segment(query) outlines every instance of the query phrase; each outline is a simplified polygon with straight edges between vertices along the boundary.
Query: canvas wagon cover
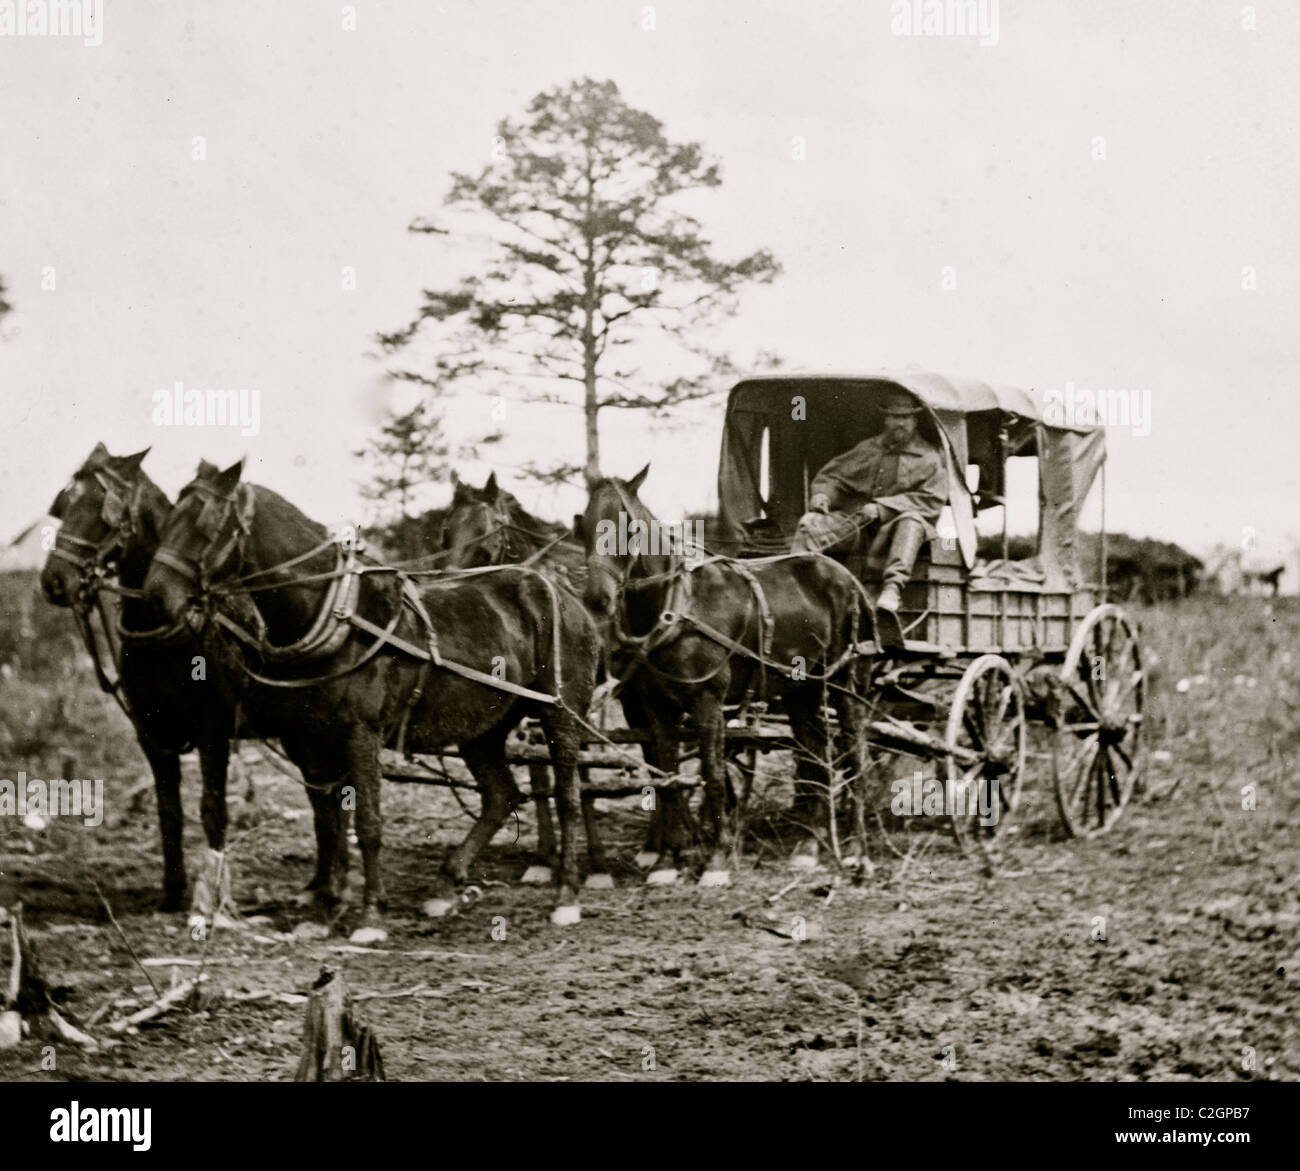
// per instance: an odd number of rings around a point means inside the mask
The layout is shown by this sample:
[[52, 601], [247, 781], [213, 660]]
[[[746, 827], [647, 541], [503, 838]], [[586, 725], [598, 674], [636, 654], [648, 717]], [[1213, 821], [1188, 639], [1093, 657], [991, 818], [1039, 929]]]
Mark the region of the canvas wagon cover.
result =
[[[980, 466], [980, 486], [986, 494], [1000, 492], [1002, 471], [997, 442], [998, 428], [1008, 423], [1013, 453], [1039, 456], [1039, 558], [1048, 589], [1072, 588], [1082, 582], [1075, 549], [1079, 513], [1105, 458], [1104, 435], [1100, 427], [1067, 423], [1057, 418], [1037, 392], [1006, 385], [921, 371], [884, 371], [850, 375], [788, 374], [754, 376], [738, 382], [728, 397], [719, 469], [719, 495], [722, 523], [735, 535], [744, 522], [765, 515], [791, 536], [806, 505], [808, 483], [827, 460], [882, 429], [881, 395], [892, 387], [914, 394], [925, 410], [920, 429], [945, 452], [949, 463], [949, 500], [957, 539], [968, 569], [976, 561], [975, 504], [964, 474], [968, 463]], [[766, 453], [771, 499], [763, 500], [760, 482]]]

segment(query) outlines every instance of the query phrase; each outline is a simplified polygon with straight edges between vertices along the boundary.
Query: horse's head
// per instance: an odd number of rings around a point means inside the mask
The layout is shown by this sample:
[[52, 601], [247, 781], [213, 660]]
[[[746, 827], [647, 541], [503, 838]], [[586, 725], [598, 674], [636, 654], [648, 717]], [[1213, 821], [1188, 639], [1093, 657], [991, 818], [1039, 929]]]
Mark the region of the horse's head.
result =
[[55, 605], [68, 606], [82, 595], [97, 575], [121, 558], [132, 539], [143, 535], [147, 519], [141, 512], [147, 479], [139, 468], [149, 449], [127, 456], [113, 457], [100, 442], [52, 504], [49, 513], [62, 523], [41, 575], [41, 587], [45, 597]]
[[210, 586], [235, 575], [242, 564], [244, 542], [250, 528], [254, 506], [252, 486], [241, 482], [243, 460], [220, 472], [214, 465], [202, 462], [195, 478], [182, 490], [161, 534], [161, 542], [144, 581], [145, 596], [161, 605], [168, 618], [176, 622], [191, 611], [197, 598]]
[[591, 486], [586, 511], [575, 520], [575, 535], [582, 541], [587, 560], [588, 572], [585, 599], [589, 608], [598, 615], [607, 616], [613, 613], [620, 592], [643, 553], [627, 536], [634, 521], [645, 521], [650, 514], [637, 495], [649, 471], [648, 464], [627, 481], [611, 477], [597, 481]]
[[503, 564], [511, 560], [509, 494], [501, 491], [494, 471], [481, 489], [459, 480], [453, 473], [454, 493], [451, 508], [444, 519], [442, 545], [447, 552], [447, 565], [451, 568], [467, 568]]

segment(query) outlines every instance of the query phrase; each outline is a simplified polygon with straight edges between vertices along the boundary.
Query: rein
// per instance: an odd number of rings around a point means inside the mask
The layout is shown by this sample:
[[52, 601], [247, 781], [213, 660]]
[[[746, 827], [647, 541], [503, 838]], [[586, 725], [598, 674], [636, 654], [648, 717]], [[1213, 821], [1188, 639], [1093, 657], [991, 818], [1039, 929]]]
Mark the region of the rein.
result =
[[[105, 494], [100, 516], [110, 527], [109, 533], [97, 543], [60, 529], [50, 554], [74, 566], [79, 574], [78, 590], [70, 605], [79, 634], [91, 662], [101, 691], [111, 696], [136, 729], [142, 739], [157, 746], [134, 715], [122, 686], [122, 639], [166, 642], [185, 632], [184, 621], [142, 632], [128, 628], [120, 611], [114, 622], [103, 594], [108, 591], [124, 598], [142, 598], [142, 591], [123, 586], [118, 578], [117, 561], [127, 540], [135, 533], [143, 481], [130, 482], [108, 467], [95, 468], [93, 476]], [[108, 649], [102, 650], [94, 628], [94, 616], [97, 612]], [[105, 667], [105, 658], [112, 662], [112, 676]], [[187, 752], [192, 744], [178, 749]]]
[[[739, 559], [713, 554], [703, 559], [687, 562], [672, 554], [668, 571], [636, 578], [632, 576], [641, 555], [640, 551], [619, 577], [618, 599], [610, 628], [621, 649], [632, 651], [632, 665], [618, 678], [612, 694], [619, 692], [643, 665], [659, 678], [681, 685], [700, 685], [715, 677], [734, 655], [756, 662], [760, 670], [760, 694], [767, 695], [766, 673], [770, 670], [786, 678], [794, 678], [795, 669], [771, 660], [775, 621], [766, 594], [751, 567], [808, 556], [788, 552], [757, 559]], [[760, 620], [759, 650], [755, 651], [699, 617], [692, 607], [691, 574], [709, 563], [721, 566], [743, 579], [751, 591], [742, 636], [747, 635], [756, 605]], [[678, 677], [655, 666], [648, 656], [685, 636], [691, 630], [720, 646], [728, 654], [713, 672], [698, 678]], [[626, 593], [666, 582], [669, 590], [666, 603], [654, 627], [644, 635], [633, 635], [626, 625]], [[850, 644], [821, 674], [803, 673], [800, 681], [829, 683], [856, 655], [859, 638], [858, 612], [854, 611]], [[637, 509], [619, 481], [610, 480], [628, 517], [643, 519], [644, 507]], [[862, 584], [850, 572], [849, 576], [861, 601], [874, 613], [870, 598]], [[833, 559], [827, 558], [840, 572], [849, 573]], [[607, 565], [602, 567], [607, 575], [612, 572]]]
[[[260, 685], [290, 689], [315, 687], [350, 675], [369, 663], [387, 645], [421, 661], [426, 668], [436, 667], [491, 688], [550, 705], [561, 704], [560, 637], [560, 599], [553, 582], [537, 570], [524, 568], [544, 581], [551, 595], [553, 614], [553, 650], [557, 681], [555, 696], [531, 689], [460, 663], [444, 659], [438, 651], [436, 628], [409, 574], [394, 566], [360, 564], [355, 545], [344, 546], [332, 538], [274, 565], [209, 585], [210, 568], [234, 556], [243, 559], [243, 540], [251, 530], [253, 499], [250, 486], [241, 484], [233, 498], [218, 494], [198, 483], [193, 489], [230, 509], [237, 523], [230, 537], [220, 544], [216, 525], [210, 525], [211, 547], [192, 560], [160, 548], [153, 559], [177, 571], [189, 582], [198, 586], [206, 617], [265, 660], [282, 665], [305, 665], [337, 656], [356, 630], [374, 639], [355, 662], [324, 675], [289, 679], [264, 675], [240, 661], [240, 669]], [[258, 630], [252, 631], [220, 609], [213, 612], [209, 599], [291, 588], [322, 580], [331, 583], [306, 634], [286, 645], [270, 644], [264, 620], [256, 609]], [[362, 578], [369, 573], [395, 573], [401, 585], [401, 595], [386, 626], [379, 626], [356, 612]], [[316, 556], [333, 545], [338, 549], [336, 567], [332, 571], [254, 585], [258, 578], [281, 573]], [[425, 646], [419, 646], [396, 633], [405, 610], [412, 612], [425, 633]], [[491, 566], [459, 572], [447, 579], [453, 583], [473, 574], [519, 568], [515, 566]], [[400, 733], [404, 734], [406, 721], [423, 688], [423, 676], [408, 702]], [[220, 557], [211, 555], [211, 548], [222, 549]]]

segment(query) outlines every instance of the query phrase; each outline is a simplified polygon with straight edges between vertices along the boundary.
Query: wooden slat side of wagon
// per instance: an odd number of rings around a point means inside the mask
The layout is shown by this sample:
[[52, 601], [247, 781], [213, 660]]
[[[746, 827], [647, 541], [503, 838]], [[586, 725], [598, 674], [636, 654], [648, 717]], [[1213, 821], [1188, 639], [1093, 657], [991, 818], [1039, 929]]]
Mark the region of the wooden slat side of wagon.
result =
[[[1109, 829], [1130, 798], [1142, 763], [1145, 679], [1136, 627], [1124, 612], [1106, 601], [1104, 516], [1105, 433], [1090, 417], [1071, 417], [1065, 400], [1000, 384], [908, 369], [844, 375], [778, 374], [745, 378], [731, 390], [726, 413], [718, 482], [724, 538], [740, 556], [784, 552], [809, 501], [809, 485], [825, 462], [883, 428], [882, 403], [901, 390], [921, 407], [920, 430], [947, 461], [949, 493], [937, 536], [924, 547], [901, 598], [902, 647], [865, 642], [860, 649], [872, 659], [872, 695], [885, 714], [869, 728], [878, 747], [935, 761], [958, 806], [998, 809], [997, 817], [953, 817], [962, 844], [996, 834], [1014, 809], [1026, 767], [1026, 722], [1040, 722], [1050, 731], [1053, 781], [1063, 822], [1072, 835], [1091, 835]], [[1009, 462], [1037, 469], [1038, 539], [1034, 556], [1016, 562], [1006, 557]], [[1101, 493], [1102, 552], [1095, 567], [1077, 563], [1079, 518], [1095, 486]], [[986, 563], [977, 559], [977, 519], [983, 514], [1001, 522], [1003, 557]], [[864, 554], [855, 551], [840, 558], [874, 592]]]

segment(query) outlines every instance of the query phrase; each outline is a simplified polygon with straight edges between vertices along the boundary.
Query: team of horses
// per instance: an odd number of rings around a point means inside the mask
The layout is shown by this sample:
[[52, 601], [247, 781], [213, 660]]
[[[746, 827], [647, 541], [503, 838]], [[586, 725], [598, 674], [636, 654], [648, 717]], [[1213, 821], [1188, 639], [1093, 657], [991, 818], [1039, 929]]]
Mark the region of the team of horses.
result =
[[[664, 776], [677, 774], [682, 740], [698, 742], [704, 796], [696, 819], [683, 786], [665, 786], [648, 835], [651, 882], [667, 881], [689, 865], [705, 886], [727, 883], [732, 820], [724, 736], [725, 711], [756, 696], [782, 705], [801, 749], [799, 801], [819, 817], [833, 764], [863, 776], [865, 662], [857, 648], [870, 634], [870, 609], [860, 586], [842, 565], [814, 553], [741, 560], [601, 540], [621, 520], [658, 524], [638, 495], [647, 473], [596, 482], [573, 531], [532, 517], [491, 477], [483, 489], [457, 482], [440, 549], [421, 566], [385, 563], [367, 554], [349, 532], [332, 533], [275, 492], [244, 480], [242, 463], [222, 470], [204, 462], [173, 503], [143, 470], [145, 452], [115, 457], [99, 444], [50, 508], [61, 524], [40, 581], [48, 601], [73, 608], [94, 649], [89, 610], [109, 592], [114, 602], [101, 610], [121, 638], [114, 687], [154, 774], [162, 839], [164, 908], [182, 909], [188, 888], [181, 841], [180, 754], [197, 748], [202, 779], [201, 815], [211, 864], [224, 868], [228, 755], [232, 738], [273, 739], [301, 772], [314, 818], [317, 868], [308, 887], [316, 918], [333, 923], [341, 914], [348, 862], [347, 813], [352, 812], [365, 876], [357, 938], [381, 938], [386, 900], [382, 865], [381, 748], [421, 754], [456, 749], [481, 791], [481, 811], [465, 837], [433, 873], [424, 912], [439, 917], [457, 909], [477, 858], [523, 798], [508, 762], [508, 739], [525, 718], [535, 719], [546, 738], [554, 784], [542, 763], [530, 766], [541, 856], [557, 862], [554, 924], [579, 920], [579, 826], [583, 821], [593, 868], [606, 865], [591, 805], [583, 800], [578, 760], [598, 682], [621, 702], [629, 727], [647, 729], [646, 762]], [[547, 799], [553, 794], [559, 825], [557, 844]]]

